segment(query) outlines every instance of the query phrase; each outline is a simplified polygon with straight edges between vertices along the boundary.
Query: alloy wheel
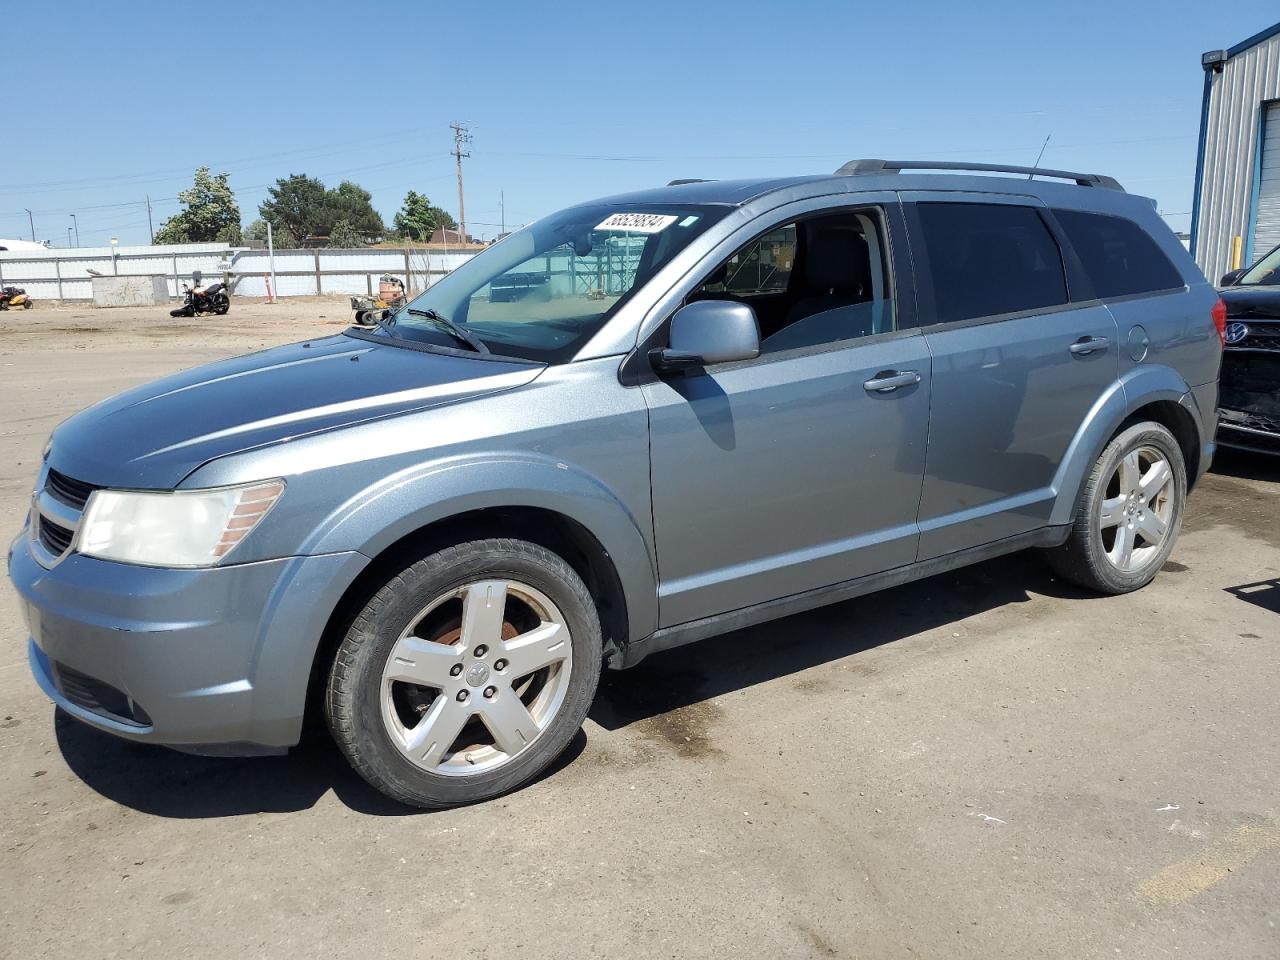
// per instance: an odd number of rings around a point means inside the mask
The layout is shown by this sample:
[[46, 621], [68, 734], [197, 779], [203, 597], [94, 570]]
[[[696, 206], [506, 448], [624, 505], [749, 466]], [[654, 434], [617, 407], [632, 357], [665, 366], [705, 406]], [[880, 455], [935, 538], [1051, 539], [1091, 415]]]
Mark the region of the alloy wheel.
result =
[[1099, 514], [1099, 527], [1107, 560], [1117, 569], [1127, 572], [1141, 569], [1157, 555], [1168, 535], [1174, 516], [1174, 473], [1166, 455], [1154, 446], [1142, 445], [1127, 452], [1117, 464], [1109, 480]]
[[381, 688], [381, 711], [385, 729], [400, 752], [415, 766], [439, 775], [468, 776], [503, 766], [525, 751], [552, 722], [564, 702], [572, 668], [572, 644], [564, 615], [543, 592], [515, 580], [491, 579], [463, 585], [430, 601], [412, 620], [394, 645], [384, 667]]

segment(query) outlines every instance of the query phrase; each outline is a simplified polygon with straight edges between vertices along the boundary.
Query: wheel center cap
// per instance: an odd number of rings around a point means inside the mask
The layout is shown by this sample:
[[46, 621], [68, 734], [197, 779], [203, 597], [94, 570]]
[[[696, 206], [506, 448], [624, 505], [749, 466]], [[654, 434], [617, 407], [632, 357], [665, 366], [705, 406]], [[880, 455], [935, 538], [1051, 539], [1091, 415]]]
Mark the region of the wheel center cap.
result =
[[476, 662], [466, 671], [466, 680], [468, 684], [473, 687], [478, 687], [484, 684], [488, 680], [490, 672], [487, 664]]

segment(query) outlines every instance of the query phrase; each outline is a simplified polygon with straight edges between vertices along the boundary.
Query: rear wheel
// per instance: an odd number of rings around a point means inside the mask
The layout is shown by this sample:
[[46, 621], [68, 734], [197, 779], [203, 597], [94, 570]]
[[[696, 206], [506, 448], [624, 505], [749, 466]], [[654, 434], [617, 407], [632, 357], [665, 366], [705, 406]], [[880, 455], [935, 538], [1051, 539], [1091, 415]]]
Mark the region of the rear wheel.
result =
[[1046, 552], [1052, 566], [1065, 578], [1085, 588], [1109, 594], [1128, 593], [1149, 583], [1169, 557], [1179, 531], [1185, 503], [1187, 487], [1184, 457], [1176, 440], [1163, 425], [1145, 421], [1129, 427], [1112, 440], [1099, 457], [1081, 493], [1068, 540], [1061, 546]]
[[598, 614], [583, 581], [560, 557], [536, 545], [514, 540], [481, 540], [453, 547], [419, 560], [390, 579], [357, 615], [340, 646], [326, 686], [326, 715], [334, 738], [355, 769], [376, 788], [396, 800], [426, 809], [486, 800], [529, 782], [561, 753], [581, 727], [599, 679], [602, 647]]
[[229, 310], [229, 299], [225, 294], [220, 293], [215, 296], [213, 304], [213, 312], [217, 315], [225, 315]]

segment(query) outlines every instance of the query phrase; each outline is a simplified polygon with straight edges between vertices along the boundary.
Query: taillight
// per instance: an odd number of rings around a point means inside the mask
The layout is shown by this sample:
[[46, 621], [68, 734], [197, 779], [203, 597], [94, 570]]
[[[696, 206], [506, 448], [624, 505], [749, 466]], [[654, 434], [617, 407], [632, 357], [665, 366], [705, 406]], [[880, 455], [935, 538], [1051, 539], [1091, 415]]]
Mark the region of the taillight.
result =
[[1225, 303], [1220, 297], [1213, 307], [1211, 313], [1213, 323], [1219, 335], [1221, 342], [1225, 347], [1225, 334], [1227, 318], [1227, 308]]

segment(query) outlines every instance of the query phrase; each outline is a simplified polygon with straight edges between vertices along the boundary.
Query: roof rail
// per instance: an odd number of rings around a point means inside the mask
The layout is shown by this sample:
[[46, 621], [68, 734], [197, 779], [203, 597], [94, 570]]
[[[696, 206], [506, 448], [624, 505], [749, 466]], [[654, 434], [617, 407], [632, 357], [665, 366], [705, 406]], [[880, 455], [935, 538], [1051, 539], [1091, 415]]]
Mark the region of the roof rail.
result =
[[1065, 171], [1046, 168], [1007, 165], [945, 161], [909, 161], [870, 159], [860, 159], [847, 162], [835, 172], [837, 176], [843, 176], [894, 173], [904, 170], [943, 170], [1026, 174], [1029, 179], [1036, 176], [1070, 180], [1081, 186], [1101, 187], [1124, 192], [1124, 188], [1113, 178], [1106, 175]]
[[685, 178], [683, 179], [675, 179], [668, 182], [667, 186], [673, 186], [697, 183], [710, 182], [709, 180], [700, 178]]

